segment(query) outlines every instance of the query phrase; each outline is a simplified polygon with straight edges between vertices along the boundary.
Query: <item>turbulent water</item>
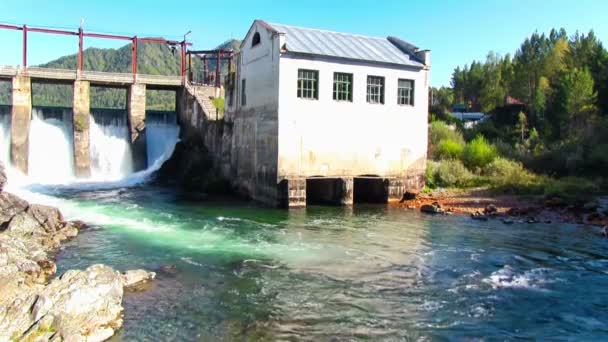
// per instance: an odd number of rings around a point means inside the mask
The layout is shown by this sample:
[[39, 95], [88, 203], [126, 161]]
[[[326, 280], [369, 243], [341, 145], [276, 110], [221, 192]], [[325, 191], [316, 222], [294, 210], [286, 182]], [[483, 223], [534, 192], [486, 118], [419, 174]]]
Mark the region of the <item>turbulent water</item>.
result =
[[43, 183], [62, 183], [74, 177], [72, 111], [70, 108], [52, 107], [34, 107], [32, 111], [32, 117], [29, 134], [29, 156], [28, 175], [37, 181]]
[[[287, 211], [262, 208], [234, 200], [189, 202], [172, 190], [145, 185], [145, 181], [170, 155], [179, 135], [171, 115], [156, 114], [147, 122], [149, 169], [126, 175], [123, 124], [112, 125], [95, 115], [92, 130], [99, 170], [106, 170], [101, 177], [76, 181], [69, 178], [70, 170], [61, 168], [36, 180], [9, 174], [8, 189], [33, 202], [58, 206], [69, 219], [82, 219], [91, 225], [74, 240], [65, 245], [58, 256], [58, 275], [67, 270], [104, 262], [120, 270], [139, 268], [157, 271], [159, 275], [146, 292], [126, 293], [124, 327], [114, 339], [131, 341], [268, 340], [459, 340], [478, 339], [604, 340], [608, 339], [608, 244], [595, 229], [560, 224], [504, 225], [496, 221], [481, 222], [455, 216], [424, 216], [414, 211], [376, 206], [357, 206], [350, 208], [315, 208]], [[71, 140], [66, 133], [71, 121], [58, 113], [34, 116], [31, 129], [41, 129], [47, 138], [31, 142], [36, 150], [29, 162], [35, 166], [44, 153], [53, 160], [64, 160]]]
[[114, 180], [119, 179], [128, 175], [134, 171], [133, 164], [133, 157], [130, 144], [129, 131], [126, 111], [122, 110], [104, 109], [92, 109], [90, 128], [90, 143], [91, 171], [93, 178], [99, 179]]
[[0, 161], [7, 165], [9, 161], [10, 146], [11, 114], [11, 107], [4, 105], [0, 105], [0, 153]]
[[59, 254], [59, 272], [102, 262], [120, 269], [143, 268], [158, 271], [158, 277], [147, 291], [125, 296], [125, 325], [115, 340], [231, 340], [246, 337], [251, 339], [338, 340], [357, 339], [378, 340], [487, 338], [492, 339], [556, 339], [599, 340], [608, 338], [608, 243], [594, 230], [567, 225], [521, 225], [505, 226], [498, 222], [476, 222], [463, 217], [428, 217], [413, 211], [378, 207], [332, 208], [311, 208], [289, 212], [255, 207], [246, 203], [222, 202], [191, 203], [183, 200], [170, 189], [145, 188], [56, 193], [54, 198], [67, 215], [93, 224]]

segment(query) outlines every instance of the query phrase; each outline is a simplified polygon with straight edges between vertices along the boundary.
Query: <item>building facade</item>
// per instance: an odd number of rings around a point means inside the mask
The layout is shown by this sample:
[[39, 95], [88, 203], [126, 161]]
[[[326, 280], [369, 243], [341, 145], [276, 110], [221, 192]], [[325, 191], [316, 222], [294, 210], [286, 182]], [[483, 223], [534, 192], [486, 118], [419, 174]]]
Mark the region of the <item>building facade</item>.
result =
[[377, 38], [268, 23], [256, 19], [246, 36], [236, 59], [236, 72], [232, 85], [226, 92], [226, 120], [232, 123], [233, 134], [231, 162], [237, 187], [255, 199], [269, 204], [292, 207], [313, 203], [385, 202], [392, 197], [400, 197], [407, 190], [423, 187], [427, 149], [428, 95], [430, 64], [430, 53], [394, 37]]

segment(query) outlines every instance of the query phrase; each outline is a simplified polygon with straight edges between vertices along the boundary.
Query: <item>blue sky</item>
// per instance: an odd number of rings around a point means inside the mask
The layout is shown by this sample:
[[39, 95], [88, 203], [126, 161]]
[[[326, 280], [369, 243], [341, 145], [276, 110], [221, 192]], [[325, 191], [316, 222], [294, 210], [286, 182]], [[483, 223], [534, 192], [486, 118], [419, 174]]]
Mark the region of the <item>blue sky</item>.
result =
[[[448, 85], [454, 67], [482, 59], [492, 50], [500, 54], [513, 53], [522, 41], [534, 31], [547, 32], [553, 27], [564, 27], [570, 35], [577, 30], [587, 32], [592, 28], [603, 42], [608, 43], [608, 0], [502, 0], [446, 0], [442, 1], [422, 0], [374, 0], [334, 1], [330, 0], [282, 1], [248, 0], [215, 1], [187, 0], [174, 1], [106, 0], [102, 1], [84, 0], [75, 1], [57, 0], [0, 0], [0, 22], [76, 29], [79, 25], [81, 18], [85, 19], [85, 30], [141, 36], [163, 36], [170, 39], [179, 39], [186, 31], [193, 31], [189, 37], [196, 49], [212, 48], [228, 38], [242, 38], [254, 19], [262, 19], [273, 22], [384, 37], [390, 35], [398, 36], [420, 47], [432, 50], [431, 84], [435, 86]], [[32, 34], [28, 38], [28, 64], [33, 65], [45, 62], [77, 51], [77, 39], [72, 37]], [[21, 65], [21, 32], [0, 30], [0, 39], [3, 43], [0, 64]], [[125, 43], [94, 39], [85, 41], [85, 47], [118, 47]]]

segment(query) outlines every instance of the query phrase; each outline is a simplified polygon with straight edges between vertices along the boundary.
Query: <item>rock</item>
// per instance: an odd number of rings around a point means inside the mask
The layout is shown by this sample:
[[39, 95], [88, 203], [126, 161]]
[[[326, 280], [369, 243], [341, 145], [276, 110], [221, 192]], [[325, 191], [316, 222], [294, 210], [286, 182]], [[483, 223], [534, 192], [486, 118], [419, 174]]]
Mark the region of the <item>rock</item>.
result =
[[41, 226], [49, 233], [54, 233], [62, 229], [65, 225], [65, 221], [62, 215], [58, 209], [53, 207], [41, 205], [33, 204], [27, 208], [27, 213], [36, 219]]
[[534, 224], [539, 223], [539, 220], [537, 218], [533, 217], [527, 217], [529, 218], [525, 221], [530, 224]]
[[589, 213], [597, 213], [597, 211], [600, 207], [599, 203], [595, 202], [588, 202], [584, 204], [582, 208], [584, 212]]
[[177, 266], [173, 264], [169, 265], [164, 265], [160, 267], [160, 272], [162, 272], [168, 274], [176, 274], [177, 272]]
[[414, 192], [406, 191], [403, 195], [400, 201], [400, 203], [407, 201], [415, 200], [416, 199], [418, 194]]
[[12, 194], [3, 191], [0, 195], [0, 226], [0, 230], [5, 229], [11, 219], [17, 214], [26, 210], [29, 205], [27, 202]]
[[503, 223], [507, 225], [511, 225], [514, 224], [514, 220], [506, 218], [502, 220]]
[[443, 213], [443, 210], [440, 205], [436, 202], [432, 204], [425, 204], [420, 207], [420, 211], [424, 213], [433, 214], [439, 214]]
[[484, 214], [489, 215], [493, 215], [497, 213], [498, 213], [498, 211], [497, 207], [493, 204], [488, 204], [484, 210]]
[[545, 201], [545, 206], [554, 208], [559, 207], [563, 207], [567, 206], [567, 201], [561, 197], [553, 196], [554, 197], [547, 198]]
[[489, 218], [485, 215], [477, 211], [478, 212], [474, 212], [476, 213], [471, 214], [471, 218], [475, 220], [483, 221], [487, 221], [488, 219]]
[[[31, 309], [33, 322], [39, 321], [34, 325], [33, 330], [43, 330], [49, 326], [64, 340], [73, 340], [102, 341], [110, 337], [114, 332], [113, 328], [119, 328], [122, 324], [122, 307], [123, 287], [120, 273], [105, 265], [93, 265], [83, 271], [68, 271], [60, 277], [55, 279], [41, 291]], [[46, 316], [52, 317], [51, 324], [48, 319], [44, 322], [45, 328], [41, 323]]]
[[6, 183], [7, 179], [4, 166], [2, 162], [0, 162], [0, 192], [3, 191], [4, 186]]
[[128, 289], [135, 289], [139, 286], [155, 278], [156, 274], [155, 272], [150, 272], [140, 269], [136, 270], [129, 270], [122, 274], [123, 286]]

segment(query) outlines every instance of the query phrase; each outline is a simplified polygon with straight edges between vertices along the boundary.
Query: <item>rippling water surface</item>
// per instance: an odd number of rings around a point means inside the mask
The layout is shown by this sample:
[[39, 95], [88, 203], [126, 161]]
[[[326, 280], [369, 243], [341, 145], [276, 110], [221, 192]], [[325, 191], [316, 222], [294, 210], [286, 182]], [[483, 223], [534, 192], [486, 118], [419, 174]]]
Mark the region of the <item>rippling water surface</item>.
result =
[[228, 201], [188, 202], [170, 191], [148, 187], [140, 189], [63, 193], [62, 209], [72, 218], [80, 218], [94, 225], [65, 246], [59, 257], [59, 272], [96, 263], [109, 264], [121, 270], [141, 268], [158, 271], [157, 278], [146, 292], [130, 293], [125, 296], [125, 325], [115, 340], [272, 340], [431, 340], [477, 338], [496, 339], [555, 339], [608, 340], [608, 244], [595, 230], [566, 225], [503, 225], [497, 222], [479, 222], [456, 216], [423, 216], [416, 212], [382, 207], [327, 208], [315, 207], [287, 212]]

